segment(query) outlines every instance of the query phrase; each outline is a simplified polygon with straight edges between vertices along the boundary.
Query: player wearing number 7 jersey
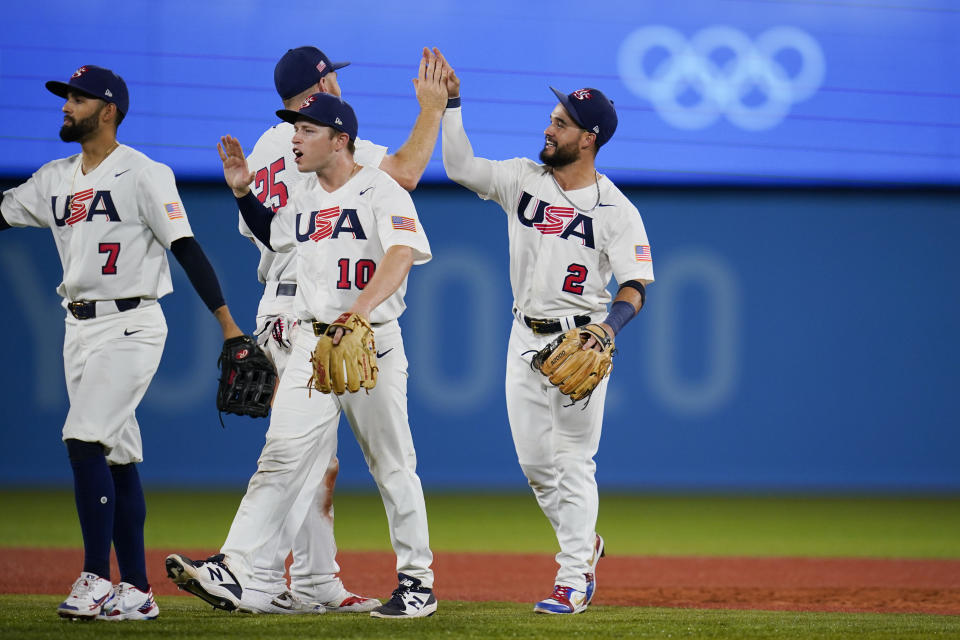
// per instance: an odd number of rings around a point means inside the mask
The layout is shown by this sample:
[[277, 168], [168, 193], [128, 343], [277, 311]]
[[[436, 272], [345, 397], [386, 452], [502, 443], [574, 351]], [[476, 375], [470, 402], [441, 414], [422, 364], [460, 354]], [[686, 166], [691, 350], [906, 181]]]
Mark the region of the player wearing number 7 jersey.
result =
[[[225, 339], [242, 335], [224, 303], [216, 275], [193, 236], [170, 169], [116, 140], [117, 128], [128, 111], [129, 99], [125, 81], [110, 70], [89, 64], [78, 68], [68, 82], [50, 81], [45, 87], [64, 99], [61, 140], [81, 143], [81, 153], [45, 164], [27, 182], [4, 193], [0, 205], [0, 230], [16, 227], [47, 227], [52, 231], [63, 268], [63, 280], [58, 288], [65, 310], [64, 364], [70, 407], [62, 432], [73, 471], [76, 504], [84, 546], [83, 571], [57, 612], [64, 618], [139, 620], [156, 618], [159, 612], [148, 581], [144, 553], [145, 500], [135, 464], [143, 460], [140, 430], [134, 413], [158, 367], [168, 330], [158, 299], [172, 291], [166, 248], [177, 258], [204, 302], [219, 320]], [[110, 581], [110, 542], [116, 551], [121, 581], [114, 589]]]
[[[508, 348], [506, 382], [508, 416], [519, 462], [541, 508], [554, 529], [561, 549], [556, 558], [559, 568], [552, 593], [533, 608], [538, 613], [571, 614], [585, 610], [596, 589], [596, 565], [603, 552], [603, 539], [595, 532], [598, 504], [594, 457], [599, 445], [607, 378], [600, 383], [586, 405], [570, 406], [569, 398], [530, 365], [530, 353], [538, 351], [563, 331], [596, 322], [612, 337], [640, 310], [653, 273], [647, 236], [638, 211], [607, 177], [595, 171], [597, 149], [611, 138], [618, 120], [612, 103], [597, 89], [583, 89], [566, 94], [553, 90], [560, 103], [552, 111], [539, 164], [524, 158], [495, 162], [475, 157], [463, 126], [459, 99], [445, 111], [442, 126], [443, 161], [449, 178], [502, 206], [508, 218], [510, 270], [515, 316]], [[609, 294], [605, 287], [613, 276], [621, 286], [608, 313]], [[459, 97], [459, 82], [452, 70], [447, 77], [449, 95]], [[592, 348], [596, 339], [590, 338], [582, 348]]]

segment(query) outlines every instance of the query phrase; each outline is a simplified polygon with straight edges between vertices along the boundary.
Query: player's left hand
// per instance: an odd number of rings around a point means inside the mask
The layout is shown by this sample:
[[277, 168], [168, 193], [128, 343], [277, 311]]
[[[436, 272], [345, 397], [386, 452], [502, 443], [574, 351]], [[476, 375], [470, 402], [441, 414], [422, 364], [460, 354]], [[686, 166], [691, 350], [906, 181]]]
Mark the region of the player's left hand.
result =
[[445, 108], [448, 97], [446, 71], [441, 60], [431, 52], [428, 48], [424, 47], [418, 71], [418, 77], [413, 80], [417, 98], [422, 110], [432, 110], [442, 113]]
[[[599, 352], [603, 352], [607, 345], [600, 341], [595, 334], [591, 333], [588, 338], [581, 347], [582, 350], [587, 350], [591, 349]], [[607, 336], [613, 336], [614, 332], [608, 324], [604, 323], [598, 323], [595, 326], [601, 327]]]
[[231, 188], [237, 198], [242, 198], [250, 191], [249, 186], [254, 178], [254, 173], [249, 170], [242, 148], [238, 140], [230, 135], [222, 136], [217, 146], [218, 153], [223, 164], [224, 177], [226, 182]]

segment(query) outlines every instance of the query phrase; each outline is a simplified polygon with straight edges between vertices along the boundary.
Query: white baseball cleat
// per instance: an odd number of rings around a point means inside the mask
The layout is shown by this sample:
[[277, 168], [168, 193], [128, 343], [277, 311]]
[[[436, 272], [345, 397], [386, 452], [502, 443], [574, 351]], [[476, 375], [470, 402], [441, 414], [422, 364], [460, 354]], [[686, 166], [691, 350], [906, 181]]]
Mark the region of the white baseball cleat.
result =
[[182, 554], [171, 554], [166, 559], [165, 564], [168, 577], [180, 588], [204, 600], [216, 608], [232, 611], [238, 608], [243, 590], [233, 574], [224, 562], [223, 554], [214, 555], [204, 561], [194, 561]]
[[159, 608], [156, 603], [151, 588], [146, 593], [131, 584], [126, 582], [120, 582], [113, 590], [111, 595], [104, 604], [97, 619], [114, 621], [127, 620], [151, 620], [157, 618], [159, 614]]
[[104, 604], [110, 597], [113, 592], [113, 587], [110, 581], [92, 573], [83, 572], [73, 585], [70, 594], [58, 607], [57, 612], [60, 617], [72, 619], [93, 620], [100, 614]]
[[287, 590], [280, 593], [270, 593], [247, 588], [243, 590], [237, 610], [244, 613], [297, 615], [308, 614], [321, 614], [326, 613], [326, 608], [321, 604], [304, 602]]
[[310, 591], [299, 589], [294, 585], [293, 594], [301, 600], [305, 602], [322, 604], [329, 613], [344, 613], [369, 612], [382, 605], [379, 599], [364, 597], [346, 590], [342, 583], [338, 578], [333, 589], [329, 588], [321, 590]]
[[431, 616], [436, 612], [438, 604], [432, 589], [423, 587], [420, 580], [404, 574], [398, 574], [399, 583], [398, 588], [393, 591], [391, 599], [386, 603], [373, 609], [370, 613], [371, 617], [386, 618], [410, 618]]

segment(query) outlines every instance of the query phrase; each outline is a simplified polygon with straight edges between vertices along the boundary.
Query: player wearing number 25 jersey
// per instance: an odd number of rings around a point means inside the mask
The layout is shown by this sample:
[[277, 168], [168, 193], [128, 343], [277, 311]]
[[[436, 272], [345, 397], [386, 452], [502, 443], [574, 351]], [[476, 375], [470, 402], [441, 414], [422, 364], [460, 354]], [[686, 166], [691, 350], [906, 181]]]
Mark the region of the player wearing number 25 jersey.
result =
[[[597, 322], [612, 336], [639, 311], [645, 296], [645, 286], [653, 281], [649, 242], [638, 211], [607, 177], [595, 171], [595, 153], [612, 135], [618, 121], [612, 103], [597, 89], [582, 89], [567, 95], [553, 90], [560, 102], [551, 114], [540, 164], [524, 158], [495, 162], [475, 157], [465, 132], [458, 102], [446, 110], [443, 121], [443, 160], [449, 178], [498, 203], [507, 215], [514, 321], [508, 348], [506, 382], [508, 416], [519, 462], [544, 514], [554, 528], [561, 550], [556, 557], [559, 568], [551, 595], [534, 606], [537, 613], [572, 614], [585, 610], [596, 590], [596, 565], [603, 552], [603, 539], [595, 532], [598, 504], [594, 457], [598, 450], [608, 377], [600, 383], [585, 406], [572, 406], [558, 388], [530, 366], [530, 357], [562, 331]], [[606, 288], [612, 276], [621, 286], [608, 313], [611, 297]], [[451, 95], [459, 95], [459, 81], [447, 84]], [[593, 337], [583, 347], [592, 347]]]
[[[0, 231], [14, 226], [50, 228], [63, 265], [63, 280], [57, 289], [65, 309], [64, 363], [70, 407], [62, 432], [73, 471], [76, 502], [84, 546], [83, 570], [67, 599], [57, 608], [61, 617], [136, 620], [156, 618], [159, 612], [146, 575], [143, 534], [146, 505], [135, 464], [143, 460], [141, 437], [135, 411], [158, 367], [168, 330], [158, 300], [173, 289], [165, 250], [170, 249], [186, 271], [202, 299], [219, 320], [225, 338], [242, 335], [224, 303], [217, 278], [193, 235], [170, 169], [116, 140], [116, 131], [130, 104], [125, 82], [109, 69], [88, 65], [79, 68], [67, 83], [52, 81], [46, 85], [51, 92], [66, 99], [61, 139], [81, 143], [81, 153], [43, 165], [27, 182], [4, 193], [0, 209]], [[116, 551], [121, 581], [115, 588], [110, 584], [110, 542]]]

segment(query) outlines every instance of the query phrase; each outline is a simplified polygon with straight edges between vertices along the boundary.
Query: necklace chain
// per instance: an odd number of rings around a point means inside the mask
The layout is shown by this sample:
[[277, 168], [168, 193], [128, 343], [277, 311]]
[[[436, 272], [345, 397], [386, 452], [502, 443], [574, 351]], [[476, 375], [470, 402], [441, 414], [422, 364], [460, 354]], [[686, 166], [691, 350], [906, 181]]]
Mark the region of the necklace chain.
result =
[[560, 187], [552, 170], [550, 173], [553, 180], [562, 197], [575, 209], [587, 213], [591, 212], [599, 206], [601, 197], [600, 194], [598, 175], [595, 171], [595, 182], [597, 194], [597, 199], [595, 204], [589, 209], [585, 209], [580, 207], [574, 203], [572, 201], [566, 194], [563, 188]]

